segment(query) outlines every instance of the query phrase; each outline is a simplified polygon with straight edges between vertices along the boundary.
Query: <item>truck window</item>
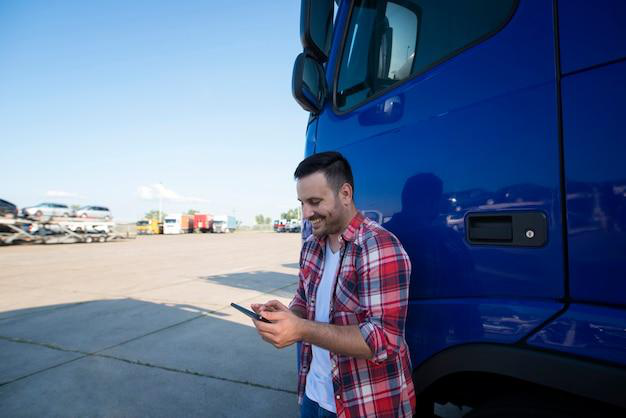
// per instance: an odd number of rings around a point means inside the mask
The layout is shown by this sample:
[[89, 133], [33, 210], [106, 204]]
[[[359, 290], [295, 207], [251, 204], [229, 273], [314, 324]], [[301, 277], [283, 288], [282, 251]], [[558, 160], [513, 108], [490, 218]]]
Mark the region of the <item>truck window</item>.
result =
[[347, 111], [382, 93], [407, 78], [424, 72], [460, 52], [467, 47], [484, 39], [501, 28], [509, 19], [517, 4], [517, 0], [478, 0], [469, 2], [464, 0], [396, 0], [390, 1], [356, 0], [353, 4], [348, 27], [344, 36], [343, 47], [335, 89], [335, 109], [341, 112]]

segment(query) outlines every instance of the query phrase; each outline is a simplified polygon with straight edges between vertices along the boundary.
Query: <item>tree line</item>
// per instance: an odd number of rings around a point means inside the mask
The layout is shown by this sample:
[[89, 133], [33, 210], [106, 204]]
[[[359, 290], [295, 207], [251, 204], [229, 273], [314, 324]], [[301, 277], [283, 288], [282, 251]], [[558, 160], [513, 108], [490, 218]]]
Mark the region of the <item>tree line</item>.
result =
[[[280, 219], [284, 219], [288, 221], [293, 220], [297, 220], [301, 219], [301, 208], [294, 208], [280, 214]], [[267, 217], [262, 214], [255, 215], [255, 220], [257, 225], [266, 225], [271, 224], [272, 220], [270, 217]]]

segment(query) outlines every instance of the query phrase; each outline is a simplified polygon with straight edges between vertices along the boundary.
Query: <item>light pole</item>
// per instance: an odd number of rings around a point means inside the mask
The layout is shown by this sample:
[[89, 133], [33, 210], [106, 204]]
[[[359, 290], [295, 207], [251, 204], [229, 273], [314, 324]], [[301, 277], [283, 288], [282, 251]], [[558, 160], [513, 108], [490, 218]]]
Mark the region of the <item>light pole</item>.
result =
[[162, 190], [163, 186], [161, 182], [159, 182], [159, 186], [160, 184], [161, 188], [159, 188], [159, 222], [161, 222], [161, 224], [163, 220], [162, 217]]

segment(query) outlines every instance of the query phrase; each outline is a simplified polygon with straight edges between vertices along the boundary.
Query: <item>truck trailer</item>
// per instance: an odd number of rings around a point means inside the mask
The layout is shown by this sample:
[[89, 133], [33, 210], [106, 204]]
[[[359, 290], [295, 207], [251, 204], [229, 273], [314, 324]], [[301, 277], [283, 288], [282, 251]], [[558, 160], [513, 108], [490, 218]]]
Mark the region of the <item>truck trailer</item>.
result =
[[213, 215], [209, 214], [194, 214], [194, 228], [193, 228], [195, 232], [200, 232], [204, 233], [212, 231], [213, 221]]
[[0, 235], [0, 244], [7, 245], [21, 243], [46, 244], [84, 243], [112, 241], [117, 239], [134, 237], [134, 232], [127, 230], [123, 233], [115, 222], [108, 220], [94, 220], [78, 218], [58, 217], [53, 216], [39, 219], [19, 218], [0, 218], [0, 225], [3, 231]]

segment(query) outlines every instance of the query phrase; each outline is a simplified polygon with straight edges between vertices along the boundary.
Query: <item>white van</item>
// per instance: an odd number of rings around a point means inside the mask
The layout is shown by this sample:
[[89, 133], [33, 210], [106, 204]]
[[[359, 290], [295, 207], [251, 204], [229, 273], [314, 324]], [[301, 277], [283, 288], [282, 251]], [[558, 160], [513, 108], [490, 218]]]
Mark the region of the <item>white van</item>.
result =
[[181, 214], [172, 214], [164, 217], [163, 228], [163, 234], [182, 234]]

